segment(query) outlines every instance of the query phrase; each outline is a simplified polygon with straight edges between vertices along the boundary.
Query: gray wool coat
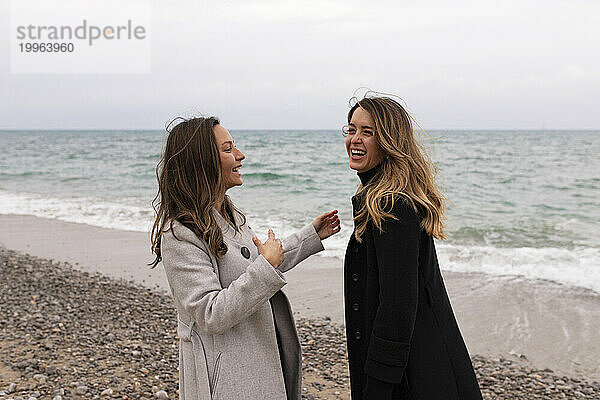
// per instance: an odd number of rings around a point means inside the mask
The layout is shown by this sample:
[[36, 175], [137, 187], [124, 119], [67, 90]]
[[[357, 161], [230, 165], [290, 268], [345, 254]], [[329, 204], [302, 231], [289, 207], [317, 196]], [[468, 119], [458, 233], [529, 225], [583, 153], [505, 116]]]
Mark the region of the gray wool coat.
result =
[[[281, 289], [286, 283], [283, 273], [313, 254], [324, 249], [312, 223], [282, 241], [285, 260], [276, 270], [258, 251], [251, 239], [255, 235], [246, 223], [238, 233], [214, 210], [229, 251], [218, 261], [209, 250], [207, 244], [181, 223], [174, 221], [173, 227], [177, 240], [170, 229], [162, 233], [161, 248], [164, 267], [178, 314], [179, 358], [179, 398], [183, 400], [256, 400], [260, 399], [281, 400], [301, 400], [301, 352], [292, 312], [287, 298]], [[281, 354], [278, 347], [278, 338], [281, 349]]]

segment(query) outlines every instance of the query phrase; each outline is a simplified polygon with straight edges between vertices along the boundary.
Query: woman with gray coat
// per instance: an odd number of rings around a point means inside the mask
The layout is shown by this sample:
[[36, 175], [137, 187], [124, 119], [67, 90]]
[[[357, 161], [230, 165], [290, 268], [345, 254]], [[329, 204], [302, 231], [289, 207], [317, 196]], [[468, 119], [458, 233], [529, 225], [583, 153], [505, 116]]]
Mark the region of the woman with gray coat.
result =
[[341, 230], [336, 210], [319, 216], [310, 224], [282, 241], [270, 230], [266, 241], [262, 243], [246, 223], [246, 219], [225, 193], [229, 189], [242, 184], [240, 169], [245, 156], [235, 146], [232, 137], [215, 117], [183, 120], [170, 130], [162, 158], [157, 169], [159, 187], [157, 216], [152, 231], [152, 248], [156, 256], [153, 267], [162, 260], [178, 314], [179, 358], [179, 398], [189, 400], [219, 399], [224, 400], [292, 399], [301, 400], [301, 361], [300, 346], [290, 305], [281, 289], [286, 283], [284, 273], [311, 255], [323, 250], [321, 241]]

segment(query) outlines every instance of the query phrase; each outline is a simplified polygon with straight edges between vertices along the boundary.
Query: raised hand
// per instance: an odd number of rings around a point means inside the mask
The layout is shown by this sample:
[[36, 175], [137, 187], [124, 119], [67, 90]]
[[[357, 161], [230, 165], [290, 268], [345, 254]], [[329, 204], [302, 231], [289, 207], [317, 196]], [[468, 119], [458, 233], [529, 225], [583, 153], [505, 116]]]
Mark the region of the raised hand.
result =
[[280, 239], [276, 239], [274, 232], [269, 228], [268, 234], [268, 238], [263, 244], [256, 236], [252, 239], [260, 254], [276, 269], [284, 260], [284, 252], [281, 241]]
[[318, 235], [321, 240], [325, 239], [340, 231], [340, 221], [337, 214], [339, 210], [334, 210], [327, 213], [321, 215], [316, 218], [312, 223], [316, 230]]

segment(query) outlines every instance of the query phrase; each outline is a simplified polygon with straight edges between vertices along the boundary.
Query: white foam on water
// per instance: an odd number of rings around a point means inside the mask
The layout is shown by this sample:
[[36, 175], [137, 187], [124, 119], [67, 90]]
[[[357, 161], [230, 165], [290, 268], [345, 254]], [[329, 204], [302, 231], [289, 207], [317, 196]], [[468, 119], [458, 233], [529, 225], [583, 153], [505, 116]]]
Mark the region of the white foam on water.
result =
[[[588, 247], [578, 247], [574, 249], [556, 248], [533, 248], [529, 247], [515, 248], [501, 248], [490, 246], [465, 246], [436, 242], [436, 246], [440, 268], [447, 270], [459, 272], [478, 272], [497, 276], [508, 275], [519, 276], [529, 279], [537, 279], [548, 280], [567, 285], [590, 289], [600, 293], [600, 249]], [[323, 241], [325, 250], [318, 255], [339, 258], [341, 267], [349, 237], [352, 232], [352, 225], [342, 224], [341, 232]], [[264, 240], [268, 229], [272, 227], [278, 237], [284, 237], [296, 231], [282, 221], [262, 219], [248, 219], [255, 233]]]
[[40, 194], [22, 193], [14, 193], [0, 190], [0, 213], [7, 214], [28, 215], [79, 223], [108, 228], [133, 231], [149, 232], [153, 222], [153, 210], [149, 207], [142, 207], [114, 202], [108, 202], [89, 197], [79, 198], [58, 198], [48, 197]]
[[[478, 272], [493, 275], [508, 275], [519, 276], [529, 279], [544, 279], [568, 285], [590, 289], [600, 294], [600, 249], [595, 247], [555, 248], [502, 248], [490, 246], [465, 246], [444, 242], [436, 242], [441, 269], [459, 272]], [[154, 218], [154, 213], [150, 206], [144, 207], [123, 203], [102, 201], [96, 198], [54, 198], [38, 194], [22, 193], [14, 193], [0, 190], [0, 213], [9, 214], [30, 215], [115, 229], [145, 232], [150, 232]], [[266, 217], [247, 214], [248, 223], [256, 234], [264, 241], [267, 236], [267, 229], [272, 228], [278, 237], [282, 238], [297, 231], [303, 224], [297, 221], [287, 221], [277, 216]], [[352, 230], [352, 224], [342, 223], [342, 231], [324, 241], [325, 250], [318, 255], [339, 258], [341, 267], [348, 240]], [[307, 216], [305, 223], [310, 223], [316, 215]]]
[[508, 275], [519, 276], [529, 279], [538, 279], [549, 280], [571, 286], [586, 288], [600, 293], [600, 249], [587, 247], [577, 247], [573, 249], [557, 248], [533, 248], [529, 247], [515, 248], [500, 248], [488, 246], [463, 246], [444, 243], [437, 243], [439, 265], [443, 269], [459, 272], [479, 272], [494, 275]]

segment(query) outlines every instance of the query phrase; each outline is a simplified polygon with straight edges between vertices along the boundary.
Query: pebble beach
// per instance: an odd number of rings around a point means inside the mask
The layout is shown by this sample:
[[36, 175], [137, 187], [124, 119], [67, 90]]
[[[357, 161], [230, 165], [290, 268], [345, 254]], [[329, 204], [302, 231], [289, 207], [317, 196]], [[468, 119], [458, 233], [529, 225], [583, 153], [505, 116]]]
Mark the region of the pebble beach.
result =
[[[0, 398], [15, 399], [47, 398], [57, 400], [74, 398], [173, 399], [178, 397], [177, 389], [178, 339], [176, 335], [176, 312], [168, 295], [132, 282], [110, 278], [102, 274], [85, 272], [67, 263], [37, 257], [0, 247], [0, 275], [2, 279], [0, 302]], [[473, 355], [472, 359], [485, 399], [600, 399], [600, 383], [580, 377], [565, 376], [548, 369], [536, 369], [528, 363], [526, 356], [488, 357]], [[303, 351], [303, 399], [349, 399], [349, 386], [343, 326], [329, 319], [297, 316], [297, 324]]]

